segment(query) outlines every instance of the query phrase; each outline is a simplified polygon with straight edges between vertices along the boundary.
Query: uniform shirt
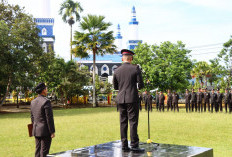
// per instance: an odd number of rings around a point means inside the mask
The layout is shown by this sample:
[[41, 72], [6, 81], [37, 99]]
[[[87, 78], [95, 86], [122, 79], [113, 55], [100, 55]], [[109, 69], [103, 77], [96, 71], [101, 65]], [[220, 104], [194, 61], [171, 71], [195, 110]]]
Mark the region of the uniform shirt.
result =
[[202, 92], [198, 92], [197, 95], [197, 102], [202, 102], [202, 101], [204, 97], [204, 96]]
[[192, 92], [191, 95], [191, 102], [196, 102], [197, 98], [197, 96], [195, 92]]
[[165, 97], [164, 94], [160, 94], [159, 97], [159, 103], [164, 104]]
[[211, 93], [210, 98], [211, 96], [211, 103], [215, 103], [217, 99], [217, 94], [215, 93]]
[[189, 93], [185, 93], [185, 99], [186, 103], [189, 103], [191, 99], [191, 94]]
[[167, 101], [170, 102], [172, 102], [172, 94], [170, 93], [167, 95], [168, 97]]
[[156, 102], [158, 105], [159, 101], [159, 94], [156, 94]]
[[172, 96], [173, 100], [172, 98], [173, 103], [178, 103], [179, 97], [180, 96], [176, 93], [177, 94], [173, 94]]
[[210, 93], [206, 92], [204, 92], [204, 102], [208, 103], [210, 98]]
[[222, 93], [217, 93], [217, 98], [216, 102], [218, 103], [222, 103], [223, 96]]
[[116, 100], [118, 104], [133, 103], [137, 103], [138, 101], [138, 92], [137, 85], [138, 83], [138, 88], [141, 89], [144, 87], [143, 79], [142, 78], [141, 71], [138, 65], [133, 65], [127, 62], [125, 62], [119, 67], [115, 70], [113, 78], [113, 82], [114, 88], [115, 90], [119, 90], [117, 95]]
[[225, 103], [229, 103], [231, 98], [231, 94], [230, 93], [226, 93], [224, 94], [225, 102]]

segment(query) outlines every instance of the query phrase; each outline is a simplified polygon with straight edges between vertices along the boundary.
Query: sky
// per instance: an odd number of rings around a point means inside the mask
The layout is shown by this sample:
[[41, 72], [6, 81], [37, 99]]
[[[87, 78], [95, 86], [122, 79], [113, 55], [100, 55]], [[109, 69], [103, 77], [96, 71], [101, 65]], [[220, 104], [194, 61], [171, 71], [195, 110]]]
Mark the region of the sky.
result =
[[[104, 21], [113, 23], [109, 29], [114, 31], [115, 37], [117, 32], [117, 25], [120, 24], [121, 28], [121, 34], [123, 37], [123, 45], [126, 49], [126, 44], [128, 39], [129, 23], [131, 16], [131, 10], [134, 5], [135, 7], [137, 15], [137, 20], [139, 23], [139, 39], [144, 41], [142, 43], [155, 44], [160, 44], [161, 42], [168, 41], [174, 42], [181, 41], [185, 44], [187, 48], [192, 50], [191, 55], [191, 59], [195, 59], [198, 61], [208, 61], [211, 59], [215, 58], [222, 48], [223, 43], [229, 40], [232, 33], [232, 0], [96, 0], [78, 0], [84, 10], [81, 14], [81, 16], [85, 16], [88, 14], [102, 15], [106, 17]], [[54, 28], [55, 42], [55, 53], [69, 61], [70, 56], [69, 54], [70, 50], [69, 46], [70, 38], [70, 28], [68, 24], [63, 22], [60, 15], [58, 13], [60, 5], [64, 0], [50, 0], [51, 4], [51, 15], [55, 20]], [[11, 4], [17, 4], [25, 7], [26, 12], [37, 18], [43, 18], [43, 9], [42, 0], [7, 0]], [[73, 25], [73, 30], [79, 30], [78, 22]]]

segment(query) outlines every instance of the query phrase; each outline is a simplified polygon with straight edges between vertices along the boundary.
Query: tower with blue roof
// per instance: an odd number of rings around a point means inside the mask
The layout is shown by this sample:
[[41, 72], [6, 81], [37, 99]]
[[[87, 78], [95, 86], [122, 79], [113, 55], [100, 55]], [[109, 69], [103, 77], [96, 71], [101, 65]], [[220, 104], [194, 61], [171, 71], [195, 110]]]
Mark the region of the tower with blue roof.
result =
[[138, 46], [138, 43], [142, 43], [142, 40], [139, 40], [138, 33], [138, 25], [139, 23], [136, 18], [136, 11], [134, 5], [132, 8], [132, 17], [130, 22], [129, 23], [129, 32], [128, 30], [129, 34], [128, 47], [128, 49], [132, 50], [135, 49], [136, 46]]
[[54, 19], [55, 18], [51, 18], [50, 11], [50, 0], [42, 0], [42, 17], [40, 18], [35, 18], [35, 21], [37, 25], [37, 28], [40, 30], [39, 35], [43, 39], [43, 43], [41, 44], [42, 48], [43, 46], [44, 52], [49, 52], [49, 48], [51, 48], [54, 52], [54, 47], [55, 37], [53, 33]]
[[123, 38], [121, 34], [121, 31], [120, 26], [118, 23], [117, 30], [117, 36], [115, 38], [115, 44], [117, 47], [117, 52], [121, 53], [120, 52], [122, 48], [123, 50], [122, 45], [122, 38]]

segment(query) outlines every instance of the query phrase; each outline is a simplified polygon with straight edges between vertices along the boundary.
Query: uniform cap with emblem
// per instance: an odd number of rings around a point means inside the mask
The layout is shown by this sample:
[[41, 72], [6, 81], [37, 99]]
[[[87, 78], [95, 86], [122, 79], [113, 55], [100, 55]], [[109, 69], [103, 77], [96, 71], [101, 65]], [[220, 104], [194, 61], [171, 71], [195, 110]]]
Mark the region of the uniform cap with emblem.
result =
[[135, 53], [134, 52], [127, 49], [122, 49], [121, 52], [122, 55], [132, 55], [132, 57]]
[[36, 89], [34, 89], [36, 93], [40, 94], [45, 88], [46, 90], [46, 86], [45, 83], [40, 83], [34, 88]]
[[219, 87], [218, 89], [217, 87], [217, 91], [220, 91]]

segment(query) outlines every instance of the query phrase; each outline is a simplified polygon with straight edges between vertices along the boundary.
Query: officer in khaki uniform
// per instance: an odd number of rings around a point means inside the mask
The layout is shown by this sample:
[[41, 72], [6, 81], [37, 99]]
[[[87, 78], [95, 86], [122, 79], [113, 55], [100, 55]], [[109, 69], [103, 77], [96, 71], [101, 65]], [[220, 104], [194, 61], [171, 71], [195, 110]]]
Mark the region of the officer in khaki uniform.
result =
[[47, 153], [48, 155], [52, 139], [53, 138], [55, 137], [55, 130], [52, 107], [50, 100], [46, 98], [47, 94], [47, 88], [44, 83], [40, 83], [35, 89], [36, 93], [39, 93], [38, 97], [34, 99], [31, 103], [31, 119], [33, 126], [32, 135], [35, 137], [36, 145], [35, 157], [46, 157]]
[[[139, 138], [137, 132], [139, 113], [138, 97], [138, 93], [137, 84], [139, 89], [142, 89], [144, 86], [143, 80], [142, 78], [141, 71], [138, 65], [132, 65], [131, 63], [133, 59], [134, 52], [131, 51], [126, 49], [122, 49], [121, 52], [123, 56], [122, 59], [124, 63], [114, 71], [113, 81], [114, 89], [119, 91], [116, 99], [120, 113], [120, 131], [121, 135], [122, 149], [123, 151], [144, 152], [144, 149], [140, 148], [139, 147]], [[130, 138], [131, 142], [130, 144], [131, 148], [128, 147], [127, 131], [128, 129], [128, 121], [129, 119], [130, 127]]]

